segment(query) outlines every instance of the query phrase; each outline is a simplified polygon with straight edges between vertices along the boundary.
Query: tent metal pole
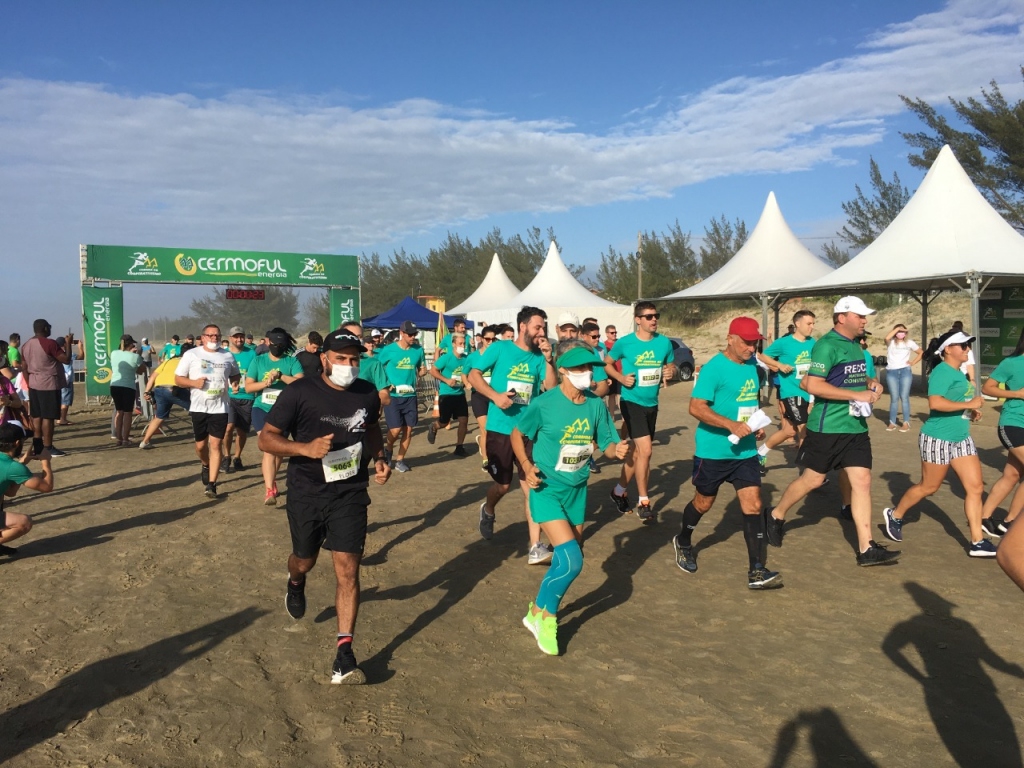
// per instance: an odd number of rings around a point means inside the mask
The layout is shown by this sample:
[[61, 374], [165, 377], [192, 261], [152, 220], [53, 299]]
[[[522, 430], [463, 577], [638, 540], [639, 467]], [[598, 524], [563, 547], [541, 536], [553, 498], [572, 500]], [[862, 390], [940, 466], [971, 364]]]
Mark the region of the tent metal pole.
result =
[[761, 326], [762, 332], [768, 328], [768, 314], [769, 296], [765, 293], [761, 293], [760, 295], [762, 311], [762, 319]]
[[[980, 300], [982, 275], [977, 272], [971, 272], [966, 276], [969, 282], [971, 303], [971, 322], [972, 326], [971, 335], [977, 337], [980, 329]], [[975, 356], [974, 377], [975, 387], [979, 392], [981, 387], [980, 364], [980, 346], [978, 352]]]
[[[921, 300], [922, 334], [921, 343], [922, 347], [927, 348], [929, 342], [928, 331], [928, 311], [930, 303], [928, 299], [928, 290], [922, 292]], [[922, 379], [926, 376], [927, 371], [926, 367], [928, 362], [923, 355], [920, 363]]]

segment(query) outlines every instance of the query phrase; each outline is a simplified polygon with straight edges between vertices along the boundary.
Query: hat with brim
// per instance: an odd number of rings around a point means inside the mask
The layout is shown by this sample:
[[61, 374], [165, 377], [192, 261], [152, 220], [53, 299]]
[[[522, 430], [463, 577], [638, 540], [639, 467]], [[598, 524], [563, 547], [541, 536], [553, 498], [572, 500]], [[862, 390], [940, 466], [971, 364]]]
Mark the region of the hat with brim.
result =
[[322, 346], [323, 352], [332, 351], [340, 351], [353, 348], [358, 349], [360, 353], [366, 352], [366, 348], [363, 346], [361, 338], [346, 331], [339, 330], [328, 334], [325, 338]]
[[244, 329], [239, 326], [233, 326], [229, 331], [229, 336], [232, 337], [238, 335], [244, 335]]
[[595, 352], [588, 347], [575, 347], [562, 354], [557, 361], [557, 367], [567, 369], [587, 365], [604, 365], [603, 361], [599, 358]]
[[962, 332], [958, 331], [951, 334], [946, 338], [941, 340], [940, 344], [937, 350], [937, 354], [941, 354], [948, 346], [955, 344], [963, 344], [975, 342], [976, 337], [970, 336]]
[[840, 314], [849, 312], [866, 317], [875, 314], [877, 310], [867, 307], [863, 301], [858, 297], [854, 296], [847, 296], [839, 299], [835, 305], [833, 311], [834, 314]]

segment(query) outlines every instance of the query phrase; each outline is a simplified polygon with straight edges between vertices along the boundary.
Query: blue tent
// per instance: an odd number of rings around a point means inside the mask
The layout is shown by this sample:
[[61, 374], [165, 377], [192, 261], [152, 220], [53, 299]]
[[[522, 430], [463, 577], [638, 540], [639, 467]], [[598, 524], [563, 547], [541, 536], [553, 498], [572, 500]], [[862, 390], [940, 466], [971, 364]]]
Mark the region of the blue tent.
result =
[[[400, 303], [388, 310], [375, 316], [362, 319], [363, 328], [378, 329], [397, 329], [401, 323], [407, 320], [411, 320], [422, 330], [434, 331], [438, 326], [438, 313], [423, 306], [410, 297], [405, 297]], [[452, 315], [444, 315], [446, 325], [449, 329], [453, 328], [456, 317]], [[472, 321], [466, 320], [467, 329], [471, 329], [475, 326]]]

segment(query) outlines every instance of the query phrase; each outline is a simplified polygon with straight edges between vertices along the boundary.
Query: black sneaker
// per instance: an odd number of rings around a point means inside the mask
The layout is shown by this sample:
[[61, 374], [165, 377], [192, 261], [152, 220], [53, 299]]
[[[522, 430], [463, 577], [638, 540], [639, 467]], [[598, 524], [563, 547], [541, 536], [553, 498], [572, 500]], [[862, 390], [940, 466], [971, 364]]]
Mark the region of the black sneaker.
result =
[[781, 573], [772, 571], [757, 563], [752, 571], [748, 571], [748, 588], [754, 590], [764, 590], [781, 588], [783, 584]]
[[290, 578], [288, 580], [285, 603], [287, 612], [293, 619], [298, 620], [304, 616], [306, 609], [306, 599], [304, 593], [305, 581], [298, 585], [293, 584]]
[[657, 522], [657, 516], [649, 502], [638, 504], [635, 508], [636, 515], [644, 525], [650, 525]]
[[614, 502], [619, 513], [625, 515], [632, 511], [632, 505], [631, 505], [628, 497], [628, 493], [621, 496], [615, 494], [614, 489], [609, 492], [611, 497]]
[[207, 498], [214, 499], [218, 498], [216, 483], [211, 482], [206, 484], [204, 491], [204, 494]]
[[201, 481], [204, 486], [208, 486], [210, 482], [209, 473], [209, 467], [205, 465], [202, 465], [201, 470]]
[[839, 516], [842, 520], [851, 521], [853, 520], [852, 509], [852, 505], [842, 505], [840, 508]]
[[231, 460], [222, 460], [222, 465], [221, 463], [222, 471], [226, 474], [230, 474], [234, 472], [234, 469], [230, 461]]
[[464, 457], [468, 455], [463, 445], [456, 445], [453, 451], [453, 456]]
[[351, 647], [351, 643], [343, 643], [338, 649], [333, 666], [331, 684], [362, 684], [366, 682], [366, 676], [358, 666]]
[[1000, 526], [992, 517], [982, 519], [981, 524], [984, 535], [994, 538], [999, 538], [1003, 536], [1004, 532], [1000, 530]]
[[435, 422], [430, 425], [428, 429], [427, 439], [429, 444], [433, 445], [435, 443], [437, 434], [437, 427]]
[[0, 556], [16, 556], [19, 549], [0, 544]]
[[857, 565], [862, 566], [869, 566], [895, 564], [902, 553], [900, 550], [889, 551], [885, 546], [877, 544], [873, 539], [869, 544], [869, 548], [864, 553], [858, 553], [856, 557]]
[[67, 453], [59, 449], [54, 446], [50, 446], [46, 449], [51, 457], [64, 457], [68, 455]]
[[1006, 535], [1009, 531], [1009, 529], [1013, 521], [1009, 520], [1005, 520], [998, 523], [997, 526], [998, 530], [1003, 534], [1001, 535]]
[[245, 468], [240, 458], [235, 458], [232, 463], [234, 471], [241, 471]]
[[695, 573], [698, 569], [695, 556], [692, 550], [692, 546], [682, 546], [679, 541], [676, 535], [672, 540], [675, 553], [676, 564], [682, 570], [687, 573]]
[[765, 534], [769, 544], [774, 547], [781, 547], [783, 542], [785, 521], [773, 517], [771, 513], [774, 507], [766, 506], [763, 511], [765, 530]]

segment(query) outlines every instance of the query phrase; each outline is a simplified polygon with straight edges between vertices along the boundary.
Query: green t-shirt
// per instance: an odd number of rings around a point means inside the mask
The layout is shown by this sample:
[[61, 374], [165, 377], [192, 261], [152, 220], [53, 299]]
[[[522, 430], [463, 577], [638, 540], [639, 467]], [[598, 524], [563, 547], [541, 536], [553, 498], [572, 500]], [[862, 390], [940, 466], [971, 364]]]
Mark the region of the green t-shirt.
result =
[[142, 363], [141, 356], [133, 352], [121, 350], [114, 350], [110, 355], [110, 363], [112, 375], [109, 385], [132, 389], [136, 389], [136, 371]]
[[613, 361], [621, 361], [623, 376], [636, 375], [633, 387], [629, 388], [622, 386], [620, 395], [621, 399], [646, 407], [657, 408], [663, 367], [674, 359], [671, 343], [667, 337], [656, 333], [650, 341], [641, 341], [634, 332], [618, 340], [607, 355]]
[[[254, 382], [262, 382], [266, 380], [269, 373], [274, 370], [280, 370], [282, 374], [294, 377], [303, 375], [303, 370], [297, 358], [291, 357], [284, 357], [276, 361], [272, 359], [268, 352], [255, 357], [249, 366], [245, 378]], [[267, 388], [255, 394], [254, 407], [269, 413], [280, 393], [287, 385], [283, 380], [279, 379]]]
[[[474, 367], [474, 363], [478, 360], [482, 354], [480, 350], [473, 350], [466, 359], [464, 365], [464, 371], [467, 372]], [[486, 384], [490, 384], [492, 372], [491, 369], [481, 370], [481, 374]]]
[[546, 362], [543, 354], [539, 351], [524, 350], [511, 340], [496, 341], [471, 364], [472, 370], [491, 371], [490, 386], [498, 393], [515, 392], [512, 406], [503, 410], [491, 401], [488, 410], [487, 431], [510, 435], [523, 412], [535, 396], [539, 395], [546, 371]]
[[19, 368], [21, 365], [22, 357], [19, 349], [12, 346], [9, 346], [7, 355], [10, 367], [15, 368]]
[[416, 387], [418, 372], [425, 364], [425, 355], [422, 347], [416, 345], [404, 350], [397, 342], [388, 345], [377, 351], [375, 357], [383, 368], [390, 384], [394, 388], [392, 397], [412, 397], [416, 395]]
[[238, 353], [232, 352], [239, 369], [240, 375], [240, 384], [238, 393], [231, 391], [229, 395], [231, 399], [250, 401], [255, 399], [256, 395], [245, 391], [244, 385], [247, 372], [255, 360], [256, 356], [254, 351], [244, 347], [242, 351]]
[[874, 363], [873, 357], [868, 350], [864, 349], [863, 352], [866, 365], [866, 375], [868, 379], [877, 379], [877, 374]]
[[161, 352], [160, 357], [161, 360], [165, 360], [181, 356], [181, 344], [175, 344], [168, 342], [164, 346]]
[[[953, 402], [966, 402], [975, 398], [975, 388], [963, 373], [943, 361], [931, 371], [928, 381], [928, 396], [940, 396]], [[949, 412], [930, 410], [928, 418], [921, 428], [921, 433], [937, 439], [953, 442], [960, 442], [968, 438], [970, 422], [968, 413], [965, 409]]]
[[608, 410], [600, 398], [590, 392], [585, 392], [583, 403], [574, 403], [558, 388], [540, 394], [522, 413], [515, 427], [527, 438], [533, 442], [533, 460], [542, 475], [542, 485], [579, 487], [586, 484], [590, 472], [588, 459], [592, 456], [594, 442], [602, 452], [619, 439]]
[[360, 355], [359, 374], [358, 378], [370, 383], [378, 391], [389, 389], [390, 385], [386, 374], [379, 360], [364, 353]]
[[[452, 340], [453, 336], [450, 332], [444, 336], [444, 337], [438, 344], [437, 355], [438, 359], [443, 352], [452, 352]], [[471, 332], [467, 330], [465, 333], [466, 335], [466, 343], [469, 344], [469, 341], [473, 338]]]
[[[465, 376], [469, 370], [466, 366], [467, 356], [457, 357], [453, 351], [447, 351], [433, 364], [443, 376], [455, 380], [465, 382]], [[443, 381], [439, 381], [439, 395], [466, 395], [464, 386], [460, 388], [452, 387]]]
[[[759, 381], [756, 363], [752, 357], [747, 363], [734, 362], [722, 353], [718, 353], [703, 366], [692, 392], [692, 397], [707, 401], [714, 412], [729, 419], [744, 422], [759, 409]], [[727, 429], [714, 427], [698, 422], [695, 437], [695, 455], [702, 459], [744, 459], [757, 455], [756, 437], [753, 433], [741, 439], [734, 445], [727, 439], [731, 433]]]
[[[991, 373], [990, 378], [1001, 384], [1004, 384], [1007, 390], [1018, 390], [1024, 387], [1024, 354], [1003, 359]], [[1010, 426], [1024, 428], [1024, 400], [1018, 399], [1006, 399], [1002, 407], [1002, 411], [998, 422], [999, 426]]]
[[[866, 392], [868, 379], [865, 352], [856, 341], [846, 338], [832, 329], [815, 343], [811, 355], [811, 367], [807, 375], [824, 378], [828, 384], [855, 392]], [[809, 416], [807, 428], [814, 432], [855, 434], [868, 431], [866, 418], [851, 414], [849, 400], [829, 400], [816, 396]]]
[[9, 456], [8, 454], [0, 453], [0, 508], [2, 508], [3, 500], [3, 494], [13, 485], [20, 485], [32, 477], [33, 474], [27, 466]]
[[792, 366], [793, 370], [789, 373], [778, 372], [781, 398], [797, 398], [808, 401], [809, 396], [800, 386], [800, 382], [810, 369], [811, 353], [815, 343], [814, 338], [808, 338], [802, 341], [798, 340], [793, 334], [776, 340], [763, 352], [765, 356], [776, 360], [781, 363]]

